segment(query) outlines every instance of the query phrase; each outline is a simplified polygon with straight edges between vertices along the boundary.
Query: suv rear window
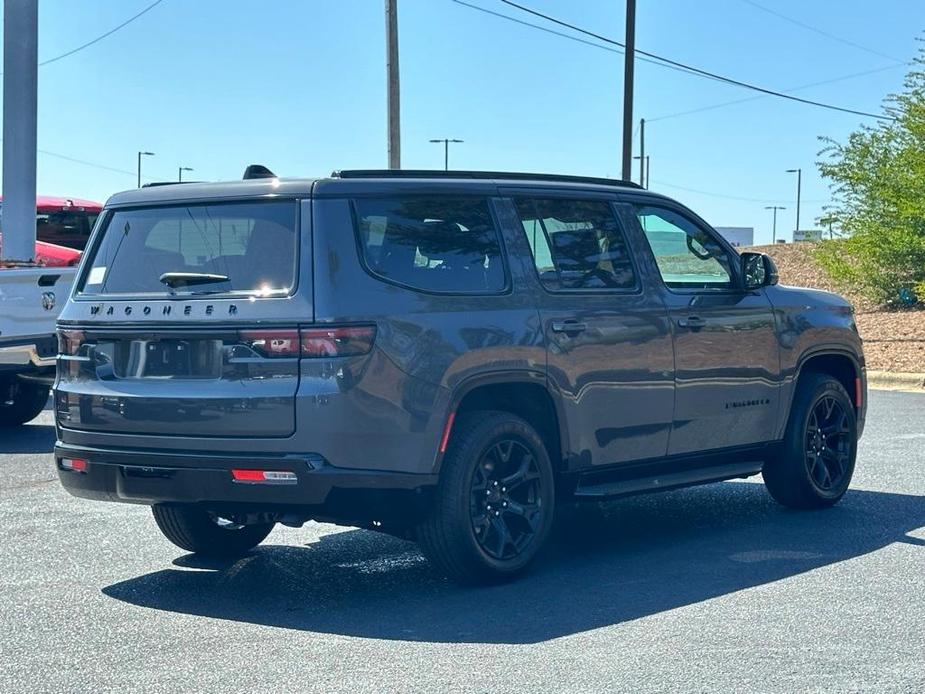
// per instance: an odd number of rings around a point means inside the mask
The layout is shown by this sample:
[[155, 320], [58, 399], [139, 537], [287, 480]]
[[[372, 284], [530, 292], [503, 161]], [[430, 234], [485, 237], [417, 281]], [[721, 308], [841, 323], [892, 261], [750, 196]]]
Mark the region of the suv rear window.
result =
[[[103, 235], [94, 252], [91, 266], [80, 286], [80, 292], [87, 294], [141, 294], [239, 292], [266, 294], [288, 294], [294, 285], [297, 245], [296, 202], [282, 201], [185, 205], [118, 210], [109, 213]], [[196, 277], [171, 289], [161, 279], [167, 273], [189, 273]]]
[[410, 197], [355, 200], [361, 251], [367, 268], [374, 274], [385, 280], [424, 291], [482, 293], [497, 292], [504, 289], [506, 282], [498, 233], [486, 198], [460, 197]]

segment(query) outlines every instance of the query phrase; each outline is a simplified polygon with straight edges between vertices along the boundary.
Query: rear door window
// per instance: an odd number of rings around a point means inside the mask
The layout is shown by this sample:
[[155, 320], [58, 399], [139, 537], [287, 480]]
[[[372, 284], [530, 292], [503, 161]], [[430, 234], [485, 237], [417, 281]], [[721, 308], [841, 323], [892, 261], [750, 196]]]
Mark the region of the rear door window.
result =
[[498, 293], [506, 287], [506, 279], [498, 231], [486, 198], [462, 197], [409, 196], [355, 200], [360, 246], [364, 262], [371, 273], [387, 281], [428, 292], [471, 293]]
[[[266, 295], [289, 294], [295, 282], [297, 243], [297, 205], [291, 201], [228, 203], [201, 205], [183, 205], [110, 211], [101, 240], [96, 246], [92, 262], [78, 289], [84, 294], [140, 294], [242, 292]], [[184, 276], [181, 282], [170, 279]]]
[[626, 239], [609, 202], [599, 200], [550, 199], [517, 198], [515, 202], [527, 239], [532, 251], [538, 275], [542, 283], [550, 290], [573, 289], [633, 289], [637, 286], [635, 272]]

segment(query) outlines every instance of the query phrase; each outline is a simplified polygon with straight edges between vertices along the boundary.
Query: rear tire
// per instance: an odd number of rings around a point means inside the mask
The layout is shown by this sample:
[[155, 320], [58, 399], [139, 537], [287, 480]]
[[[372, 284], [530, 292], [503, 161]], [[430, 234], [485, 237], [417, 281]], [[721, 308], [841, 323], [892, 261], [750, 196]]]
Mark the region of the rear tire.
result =
[[11, 382], [0, 381], [0, 428], [5, 428], [19, 426], [32, 420], [42, 412], [48, 400], [49, 388], [40, 384], [16, 379]]
[[509, 580], [525, 571], [543, 544], [552, 525], [555, 501], [552, 465], [542, 439], [526, 421], [509, 413], [493, 411], [465, 414], [456, 420], [450, 445], [443, 460], [440, 484], [435, 494], [434, 504], [426, 520], [416, 529], [415, 536], [424, 554], [438, 570], [462, 584], [485, 584]]
[[241, 556], [264, 540], [274, 527], [274, 523], [267, 523], [239, 526], [232, 524], [221, 525], [217, 517], [203, 509], [193, 506], [170, 506], [161, 504], [152, 506], [154, 518], [160, 530], [168, 540], [182, 549], [209, 557], [222, 558], [231, 558]]
[[857, 448], [857, 421], [855, 409], [846, 391], [839, 381], [827, 374], [807, 373], [798, 382], [787, 430], [779, 455], [767, 461], [762, 472], [767, 490], [775, 500], [788, 507], [798, 509], [811, 509], [831, 506], [838, 502], [847, 490], [854, 470]]

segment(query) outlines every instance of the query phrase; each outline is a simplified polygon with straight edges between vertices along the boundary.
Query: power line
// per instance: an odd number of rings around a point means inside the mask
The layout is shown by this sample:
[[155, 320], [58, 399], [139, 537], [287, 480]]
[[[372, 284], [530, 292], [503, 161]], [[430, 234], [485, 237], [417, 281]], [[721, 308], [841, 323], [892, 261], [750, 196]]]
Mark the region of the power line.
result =
[[905, 61], [855, 42], [783, 14], [773, 9], [767, 7], [752, 0], [740, 0], [742, 2], [785, 21], [822, 36], [834, 41], [841, 43], [877, 56], [885, 58], [904, 65]]
[[[71, 50], [38, 63], [40, 67], [60, 60], [85, 49], [95, 44], [120, 30], [129, 24], [133, 22], [163, 2], [165, 0], [155, 0], [155, 1], [117, 26], [87, 42]], [[4, 74], [0, 71], [0, 75]]]
[[[706, 78], [762, 93], [768, 95], [822, 108], [882, 120], [896, 120], [892, 116], [881, 114], [876, 114], [797, 97], [708, 71], [636, 48], [636, 53]], [[625, 48], [624, 44], [620, 42], [552, 17], [510, 0], [499, 0], [503, 3], [538, 17], [609, 44]]]
[[[900, 68], [909, 65], [904, 63], [891, 65], [815, 82], [784, 90], [783, 91], [788, 93], [825, 85]], [[758, 95], [704, 106], [646, 119], [649, 123], [697, 113], [766, 98], [766, 95]]]
[[[625, 55], [625, 50], [613, 48], [591, 41], [529, 22], [470, 3], [463, 0], [451, 0], [452, 2], [483, 13], [569, 40], [606, 51], [620, 55]], [[636, 57], [642, 61], [680, 72], [689, 73], [690, 71], [678, 68], [644, 57]]]
[[121, 169], [101, 164], [80, 159], [42, 149], [37, 149], [38, 152], [44, 155], [79, 164], [99, 169], [117, 173], [125, 174], [133, 177], [136, 176], [136, 172]]
[[[682, 186], [661, 181], [653, 181], [653, 187], [657, 186], [661, 186], [702, 195], [739, 201], [761, 203], [771, 203], [790, 202], [790, 199], [773, 199], [757, 198], [724, 194], [693, 188]], [[827, 202], [829, 199], [814, 199], [810, 200], [803, 200], [804, 203], [814, 204]]]

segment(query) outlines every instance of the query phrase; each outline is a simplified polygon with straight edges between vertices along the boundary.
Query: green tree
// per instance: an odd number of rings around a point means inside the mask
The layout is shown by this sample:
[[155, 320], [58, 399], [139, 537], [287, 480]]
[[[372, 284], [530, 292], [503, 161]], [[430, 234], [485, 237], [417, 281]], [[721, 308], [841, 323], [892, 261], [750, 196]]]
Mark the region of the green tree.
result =
[[822, 176], [831, 182], [835, 201], [828, 213], [835, 218], [847, 238], [820, 244], [817, 254], [819, 261], [835, 281], [860, 293], [881, 304], [892, 305], [925, 301], [925, 51], [921, 51], [905, 80], [903, 92], [886, 98], [885, 114], [889, 119], [853, 132], [844, 144], [823, 137], [826, 146], [820, 154], [824, 159], [818, 164]]

